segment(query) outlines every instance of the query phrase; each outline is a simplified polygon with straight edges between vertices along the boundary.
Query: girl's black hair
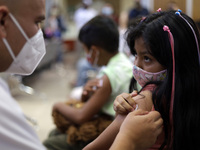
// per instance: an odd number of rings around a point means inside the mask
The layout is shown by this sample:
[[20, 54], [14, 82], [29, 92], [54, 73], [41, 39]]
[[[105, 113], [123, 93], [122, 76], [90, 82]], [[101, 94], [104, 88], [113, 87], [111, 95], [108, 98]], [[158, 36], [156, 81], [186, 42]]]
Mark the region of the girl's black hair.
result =
[[[199, 143], [200, 135], [200, 65], [198, 61], [198, 55], [197, 46], [195, 40], [194, 35], [191, 29], [185, 21], [180, 16], [175, 14], [175, 11], [169, 11], [167, 12], [158, 12], [153, 14], [149, 16], [145, 19], [134, 26], [130, 26], [127, 32], [127, 42], [130, 48], [132, 55], [136, 53], [134, 48], [135, 40], [139, 38], [139, 37], [143, 37], [146, 47], [150, 54], [155, 57], [158, 62], [167, 69], [167, 73], [166, 77], [164, 81], [155, 83], [158, 87], [153, 91], [153, 95], [152, 97], [155, 109], [160, 112], [164, 122], [165, 141], [163, 145], [165, 144], [169, 150], [170, 142], [172, 142], [174, 150], [187, 149], [195, 149], [200, 147], [200, 141]], [[172, 83], [172, 72], [173, 68], [172, 61], [172, 53], [170, 44], [169, 39], [168, 32], [164, 31], [163, 28], [164, 24], [168, 26], [173, 36], [174, 40], [175, 66], [175, 93], [174, 97], [173, 118], [173, 126], [174, 128], [173, 139], [171, 139], [171, 129], [169, 118], [170, 103], [171, 99]], [[200, 38], [198, 30], [193, 20], [185, 14], [181, 13], [181, 14], [190, 24], [193, 28], [196, 34], [199, 44], [200, 42]]]

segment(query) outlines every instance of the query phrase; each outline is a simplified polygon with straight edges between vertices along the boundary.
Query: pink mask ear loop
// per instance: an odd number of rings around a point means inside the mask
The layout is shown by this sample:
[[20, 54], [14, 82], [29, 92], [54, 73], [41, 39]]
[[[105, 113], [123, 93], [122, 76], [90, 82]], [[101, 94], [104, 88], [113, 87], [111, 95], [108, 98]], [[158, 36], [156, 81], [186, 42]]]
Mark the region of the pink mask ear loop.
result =
[[180, 16], [188, 25], [191, 29], [194, 35], [196, 43], [198, 54], [199, 62], [199, 66], [200, 64], [200, 58], [199, 45], [195, 32], [193, 28], [186, 19], [182, 16], [180, 12], [183, 12], [179, 9], [175, 14]]
[[[175, 61], [174, 46], [174, 39], [172, 34], [168, 26], [164, 25], [163, 30], [168, 32], [169, 39], [171, 47], [172, 53], [173, 66], [172, 79], [172, 87], [171, 96], [170, 109], [169, 113], [170, 117], [171, 129], [171, 139], [173, 139], [173, 134], [174, 130], [173, 125], [173, 111], [174, 99], [175, 83]], [[172, 146], [171, 144], [170, 146]], [[171, 143], [172, 145], [172, 142]]]

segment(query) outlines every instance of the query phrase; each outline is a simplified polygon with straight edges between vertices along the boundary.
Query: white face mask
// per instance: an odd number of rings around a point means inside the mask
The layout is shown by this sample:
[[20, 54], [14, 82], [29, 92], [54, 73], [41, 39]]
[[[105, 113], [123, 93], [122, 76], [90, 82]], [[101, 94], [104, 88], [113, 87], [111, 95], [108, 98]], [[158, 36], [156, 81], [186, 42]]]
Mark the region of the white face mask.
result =
[[[94, 67], [98, 67], [97, 63], [99, 59], [99, 51], [97, 51], [96, 54], [93, 64], [90, 64]], [[86, 55], [88, 56], [86, 56], [89, 63], [91, 63], [91, 59], [93, 51], [94, 50], [90, 50], [90, 52]]]
[[102, 8], [102, 14], [103, 14], [107, 16], [109, 16], [113, 14], [113, 9], [110, 7], [106, 6]]
[[29, 39], [28, 37], [18, 22], [12, 14], [9, 14], [12, 20], [18, 28], [27, 41], [17, 56], [15, 56], [9, 44], [5, 38], [3, 38], [3, 41], [13, 59], [13, 61], [12, 63], [6, 71], [8, 73], [10, 73], [22, 75], [29, 75], [33, 73], [33, 72], [36, 68], [43, 57], [45, 55], [46, 51], [43, 35], [43, 34], [40, 28], [37, 33], [31, 38]]

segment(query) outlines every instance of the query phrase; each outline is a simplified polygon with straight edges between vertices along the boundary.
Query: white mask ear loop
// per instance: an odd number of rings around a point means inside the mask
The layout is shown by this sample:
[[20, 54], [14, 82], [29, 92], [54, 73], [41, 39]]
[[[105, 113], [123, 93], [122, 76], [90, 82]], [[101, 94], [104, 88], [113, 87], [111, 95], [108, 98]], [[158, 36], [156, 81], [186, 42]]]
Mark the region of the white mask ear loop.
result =
[[10, 54], [14, 61], [15, 61], [16, 58], [10, 46], [5, 38], [2, 39], [8, 50]]
[[[29, 41], [29, 39], [21, 27], [18, 22], [15, 18], [10, 12], [9, 15], [10, 16], [12, 20], [20, 31], [26, 40]], [[8, 50], [10, 54], [14, 61], [16, 60], [16, 58], [10, 46], [5, 38], [2, 38], [2, 39]]]
[[91, 49], [88, 55], [91, 59], [91, 57], [93, 52], [93, 49]]
[[14, 23], [15, 23], [18, 28], [27, 41], [29, 41], [29, 38], [28, 37], [18, 22], [15, 18], [10, 12], [9, 15]]
[[97, 65], [97, 63], [99, 59], [99, 51], [97, 51], [97, 53], [95, 57], [94, 63], [93, 64]]

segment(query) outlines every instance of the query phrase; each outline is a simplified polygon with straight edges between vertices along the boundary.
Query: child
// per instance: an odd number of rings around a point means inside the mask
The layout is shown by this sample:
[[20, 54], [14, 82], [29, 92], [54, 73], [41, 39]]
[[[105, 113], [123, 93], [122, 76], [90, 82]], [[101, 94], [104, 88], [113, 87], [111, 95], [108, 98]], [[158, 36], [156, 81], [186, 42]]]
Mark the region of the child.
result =
[[[100, 114], [105, 114], [114, 118], [115, 112], [113, 109], [113, 102], [116, 96], [124, 91], [128, 91], [128, 87], [132, 74], [132, 64], [128, 58], [122, 53], [118, 53], [119, 40], [119, 36], [118, 29], [116, 25], [110, 18], [103, 16], [97, 16], [84, 25], [81, 29], [79, 34], [79, 38], [86, 53], [88, 61], [94, 66], [106, 66], [99, 73], [97, 79], [91, 80], [87, 82], [82, 95], [82, 101], [86, 101], [83, 107], [79, 109], [71, 107], [66, 105], [62, 102], [57, 103], [53, 106], [53, 110], [57, 111], [65, 116], [65, 118], [75, 124], [82, 124], [93, 119], [96, 116]], [[44, 142], [45, 146], [51, 149], [58, 149], [59, 145], [57, 143], [60, 135], [50, 137]], [[76, 147], [78, 149], [82, 149], [87, 143], [81, 143], [74, 146], [66, 143], [65, 139], [62, 141], [60, 141], [62, 149], [71, 149]], [[100, 86], [97, 85], [100, 84]]]
[[[120, 125], [125, 117], [125, 116], [119, 114], [124, 114], [128, 111], [130, 111], [130, 107], [127, 107], [127, 103], [131, 104], [138, 103], [139, 107], [145, 110], [155, 110], [159, 111], [163, 119], [164, 133], [159, 136], [156, 144], [150, 149], [172, 149], [176, 150], [183, 149], [197, 149], [200, 145], [199, 141], [200, 137], [200, 99], [199, 101], [200, 93], [200, 67], [199, 44], [200, 39], [197, 27], [192, 19], [179, 11], [174, 11], [164, 12], [160, 11], [147, 17], [136, 25], [129, 28], [127, 40], [132, 53], [136, 55], [135, 65], [133, 71], [134, 77], [143, 88], [139, 94], [134, 97], [135, 102], [133, 102], [133, 98], [129, 95], [125, 93], [117, 97], [114, 107], [118, 114], [116, 118], [110, 126], [93, 142], [84, 149], [108, 149], [111, 145], [119, 131]], [[151, 95], [147, 95], [148, 92]], [[138, 97], [142, 97], [139, 100]]]

